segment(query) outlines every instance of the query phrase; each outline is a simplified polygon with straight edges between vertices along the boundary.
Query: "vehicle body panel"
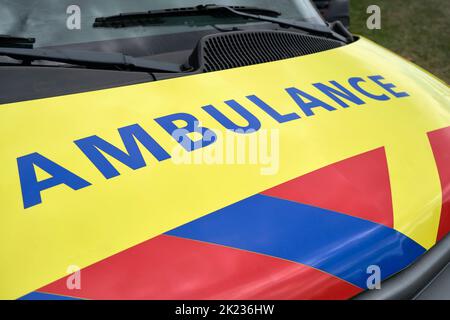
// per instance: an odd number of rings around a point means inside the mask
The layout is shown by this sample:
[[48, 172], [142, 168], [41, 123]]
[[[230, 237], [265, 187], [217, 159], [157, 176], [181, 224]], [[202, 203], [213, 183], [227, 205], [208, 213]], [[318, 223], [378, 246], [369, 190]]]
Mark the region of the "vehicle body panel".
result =
[[[118, 253], [124, 254], [134, 246], [153, 240], [167, 243], [164, 252], [178, 252], [172, 238], [190, 242], [177, 254], [186, 256], [174, 267], [158, 265], [158, 261], [170, 264], [171, 256], [153, 260], [154, 272], [175, 271], [195, 260], [191, 270], [175, 284], [163, 276], [157, 292], [150, 298], [186, 298], [182, 290], [200, 298], [318, 298], [303, 292], [330, 291], [319, 298], [349, 298], [364, 289], [364, 273], [371, 264], [381, 263], [386, 272], [383, 278], [402, 270], [435, 244], [439, 233], [448, 234], [447, 226], [440, 227], [449, 199], [449, 183], [435, 157], [448, 158], [450, 139], [450, 91], [446, 85], [412, 64], [365, 39], [360, 39], [353, 44], [308, 56], [222, 71], [115, 88], [1, 105], [0, 110], [1, 179], [0, 183], [2, 220], [1, 229], [0, 298], [18, 298], [62, 278], [51, 287], [55, 293], [71, 296], [63, 287], [68, 266], [89, 267]], [[189, 153], [178, 149], [179, 145], [154, 119], [177, 113], [189, 113], [201, 121], [200, 125], [222, 133], [216, 144], [226, 135], [226, 129], [201, 108], [211, 104], [243, 127], [247, 123], [222, 102], [235, 99], [259, 119], [262, 129], [279, 135], [279, 165], [276, 174], [261, 174], [261, 164], [176, 164], [172, 160], [158, 161], [140, 145], [147, 166], [134, 171], [118, 161], [109, 159], [120, 175], [110, 179], [105, 178], [73, 142], [94, 134], [124, 150], [117, 129], [136, 124], [143, 128], [171, 155], [177, 152], [195, 155], [207, 150], [213, 145]], [[59, 186], [42, 191], [42, 202], [24, 209], [17, 159], [38, 152], [89, 182], [91, 186], [75, 191], [66, 186]], [[387, 94], [390, 100], [382, 101], [355, 93], [366, 103], [359, 106], [344, 99], [349, 106], [344, 108], [312, 86], [334, 80], [348, 88], [348, 78], [362, 77], [364, 89], [378, 95]], [[120, 277], [113, 274], [105, 279], [100, 294], [80, 295], [81, 298], [121, 298], [123, 280], [129, 284], [135, 275], [131, 264]], [[285, 89], [293, 87], [302, 90], [334, 107], [333, 112], [318, 107], [311, 116], [306, 116]], [[280, 123], [247, 99], [248, 95], [256, 95], [281, 114], [297, 113], [301, 118]], [[297, 201], [285, 183], [315, 173], [317, 178], [309, 178], [306, 189], [321, 191]], [[239, 282], [241, 270], [263, 263], [261, 256], [272, 259], [273, 267]], [[236, 250], [231, 253], [202, 259], [202, 248], [194, 248], [197, 243]], [[396, 86], [395, 92], [406, 92], [408, 96], [396, 97], [367, 78], [379, 75]], [[331, 196], [335, 191], [329, 186], [339, 179], [343, 192], [334, 200], [320, 198], [320, 194]], [[232, 281], [243, 284], [229, 288], [206, 283], [212, 279], [225, 283]], [[202, 274], [202, 263], [210, 272], [218, 270], [214, 277], [194, 278]], [[245, 263], [234, 257], [242, 252], [255, 255]], [[432, 132], [439, 132], [438, 151], [432, 149]], [[358, 208], [375, 210], [371, 213], [348, 210], [356, 204]], [[354, 252], [341, 263], [337, 260], [342, 252]], [[36, 169], [39, 181], [49, 178], [47, 174]], [[126, 298], [146, 298], [144, 287], [143, 292]], [[172, 288], [173, 295], [166, 295], [159, 288]], [[311, 239], [311, 251], [305, 251], [307, 239]], [[305, 280], [302, 291], [294, 283]], [[261, 211], [270, 213], [270, 217], [258, 216]], [[279, 266], [284, 261], [295, 262], [286, 266]], [[283, 280], [290, 284], [276, 288]], [[352, 178], [354, 169], [362, 174]], [[295, 216], [283, 216], [287, 212], [295, 212]], [[105, 297], [105, 292], [116, 293]]]

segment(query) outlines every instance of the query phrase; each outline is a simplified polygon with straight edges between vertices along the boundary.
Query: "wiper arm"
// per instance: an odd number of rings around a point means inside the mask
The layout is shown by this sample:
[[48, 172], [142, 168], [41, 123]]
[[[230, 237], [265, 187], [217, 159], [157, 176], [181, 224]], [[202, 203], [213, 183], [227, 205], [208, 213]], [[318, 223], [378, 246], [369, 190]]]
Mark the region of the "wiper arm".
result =
[[48, 49], [32, 49], [10, 48], [0, 48], [0, 56], [6, 56], [29, 63], [38, 60], [52, 61], [101, 69], [119, 69], [153, 72], [164, 72], [177, 73], [183, 71], [181, 66], [176, 64], [154, 61], [141, 58], [137, 58], [119, 53], [109, 53], [89, 51], [66, 50]]
[[[115, 15], [104, 17], [97, 17], [92, 27], [101, 28], [120, 28], [143, 25], [161, 23], [163, 18], [172, 17], [177, 17], [209, 15], [214, 16], [216, 15], [221, 16], [227, 15], [232, 16], [237, 16], [232, 12], [226, 10], [225, 7], [221, 7], [214, 5], [201, 5], [194, 7], [186, 7], [156, 10], [141, 12], [136, 12], [122, 13]], [[249, 6], [229, 6], [228, 8], [244, 13], [263, 14], [267, 16], [281, 16], [280, 12], [274, 10]]]
[[331, 30], [328, 26], [314, 25], [304, 22], [279, 18], [281, 13], [273, 10], [255, 7], [241, 6], [226, 6], [210, 4], [193, 7], [189, 7], [132, 13], [123, 13], [116, 15], [105, 17], [99, 17], [95, 19], [93, 27], [120, 28], [142, 25], [160, 24], [162, 18], [168, 17], [185, 16], [197, 16], [206, 15], [223, 17], [224, 16], [237, 16], [260, 21], [264, 21], [274, 23], [284, 27], [292, 27], [312, 34], [331, 37], [347, 43], [346, 37], [342, 36]]
[[276, 17], [272, 17], [264, 15], [248, 13], [237, 10], [232, 7], [228, 6], [212, 5], [206, 5], [200, 6], [207, 10], [226, 10], [234, 15], [256, 20], [269, 22], [277, 24], [283, 27], [290, 27], [305, 31], [309, 33], [318, 35], [331, 37], [337, 39], [341, 41], [347, 42], [347, 39], [345, 37], [338, 34], [329, 28], [328, 26], [314, 25], [304, 22], [293, 20], [289, 20]]
[[35, 43], [35, 38], [30, 38], [20, 37], [9, 35], [0, 35], [0, 47], [5, 47], [26, 48], [32, 48], [34, 43]]

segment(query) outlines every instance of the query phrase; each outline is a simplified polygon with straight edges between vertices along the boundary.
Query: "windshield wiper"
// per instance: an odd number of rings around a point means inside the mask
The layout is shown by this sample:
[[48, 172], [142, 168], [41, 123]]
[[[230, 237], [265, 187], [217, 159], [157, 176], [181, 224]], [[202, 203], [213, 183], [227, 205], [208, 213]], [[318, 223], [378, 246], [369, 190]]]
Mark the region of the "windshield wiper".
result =
[[40, 60], [58, 62], [69, 64], [101, 69], [107, 69], [126, 70], [152, 72], [164, 72], [175, 73], [182, 72], [182, 66], [175, 64], [149, 60], [142, 58], [138, 58], [118, 53], [111, 53], [88, 51], [68, 50], [46, 49], [32, 49], [10, 48], [0, 48], [0, 56], [7, 56], [17, 60], [22, 60], [25, 64], [29, 64], [33, 61]]
[[204, 15], [224, 17], [229, 16], [237, 16], [255, 20], [268, 22], [277, 24], [283, 27], [292, 27], [315, 35], [332, 37], [341, 41], [347, 42], [346, 37], [338, 34], [332, 30], [327, 26], [317, 25], [313, 25], [309, 23], [293, 20], [277, 18], [282, 14], [273, 10], [255, 7], [239, 6], [226, 6], [210, 4], [190, 7], [150, 11], [144, 12], [126, 13], [105, 17], [100, 17], [96, 18], [93, 26], [97, 28], [99, 27], [112, 28], [123, 28], [132, 26], [158, 24], [162, 22], [162, 18], [168, 17], [187, 16], [198, 16]]
[[[185, 7], [165, 9], [142, 12], [138, 12], [120, 13], [116, 15], [101, 17], [97, 17], [92, 27], [101, 28], [122, 28], [134, 26], [157, 24], [163, 23], [163, 18], [172, 17], [201, 16], [201, 15], [220, 16], [236, 16], [236, 15], [222, 7], [211, 5], [201, 5], [194, 7]], [[274, 10], [248, 6], [231, 6], [227, 7], [244, 13], [263, 14], [267, 16], [281, 16], [280, 12]]]
[[9, 35], [0, 35], [0, 47], [4, 47], [25, 48], [32, 48], [34, 43], [35, 43], [35, 38], [30, 38], [20, 37]]

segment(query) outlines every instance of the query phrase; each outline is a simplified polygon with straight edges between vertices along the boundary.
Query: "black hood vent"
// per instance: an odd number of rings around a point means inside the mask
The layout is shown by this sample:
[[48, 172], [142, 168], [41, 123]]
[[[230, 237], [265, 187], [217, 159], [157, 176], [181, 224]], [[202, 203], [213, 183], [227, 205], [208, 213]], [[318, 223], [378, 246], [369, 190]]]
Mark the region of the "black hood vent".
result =
[[198, 71], [205, 72], [210, 72], [274, 61], [296, 57], [311, 54], [336, 48], [344, 45], [342, 42], [330, 39], [313, 36], [294, 32], [274, 31], [238, 31], [236, 32], [227, 32], [209, 35], [202, 38], [190, 58], [190, 65]]

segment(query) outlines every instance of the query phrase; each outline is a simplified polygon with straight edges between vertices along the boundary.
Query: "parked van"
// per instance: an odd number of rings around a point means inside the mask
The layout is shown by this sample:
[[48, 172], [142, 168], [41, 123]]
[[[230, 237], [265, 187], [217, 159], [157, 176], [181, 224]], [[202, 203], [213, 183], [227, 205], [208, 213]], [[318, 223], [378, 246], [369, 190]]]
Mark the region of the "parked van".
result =
[[424, 288], [449, 288], [436, 277], [450, 261], [450, 93], [447, 84], [381, 46], [346, 30], [348, 1], [339, 1], [340, 14], [331, 12], [330, 1], [318, 1], [323, 14], [331, 16], [327, 23], [310, 0], [217, 0], [215, 5], [204, 1], [80, 0], [0, 0], [0, 260], [0, 299], [288, 299], [413, 298]]

